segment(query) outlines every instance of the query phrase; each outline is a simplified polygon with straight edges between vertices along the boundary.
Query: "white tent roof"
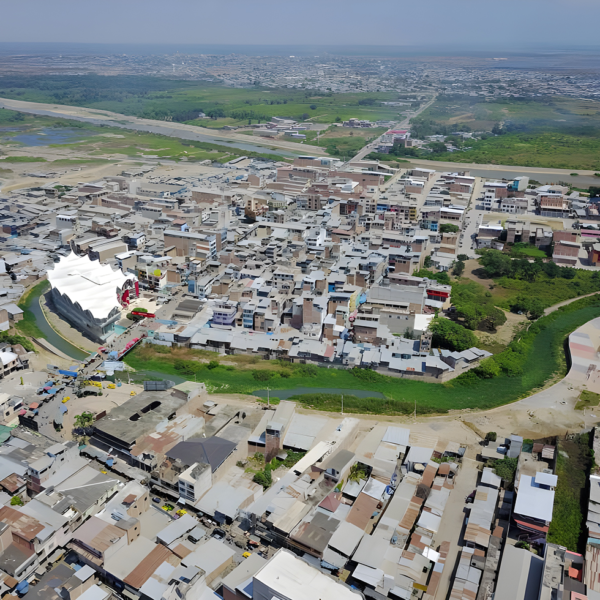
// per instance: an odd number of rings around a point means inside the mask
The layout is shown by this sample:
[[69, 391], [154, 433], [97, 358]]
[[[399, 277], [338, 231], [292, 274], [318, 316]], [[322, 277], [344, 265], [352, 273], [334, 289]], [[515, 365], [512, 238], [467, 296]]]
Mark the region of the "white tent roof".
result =
[[115, 307], [119, 307], [116, 291], [121, 289], [126, 281], [137, 281], [135, 275], [129, 274], [125, 275], [121, 270], [114, 271], [109, 265], [102, 265], [96, 261], [92, 261], [87, 257], [79, 257], [73, 252], [68, 256], [63, 258], [55, 265], [54, 269], [48, 271], [48, 279], [53, 289], [57, 289], [61, 294], [69, 297], [72, 303], [76, 303], [84, 310], [89, 310], [95, 318], [105, 319]]

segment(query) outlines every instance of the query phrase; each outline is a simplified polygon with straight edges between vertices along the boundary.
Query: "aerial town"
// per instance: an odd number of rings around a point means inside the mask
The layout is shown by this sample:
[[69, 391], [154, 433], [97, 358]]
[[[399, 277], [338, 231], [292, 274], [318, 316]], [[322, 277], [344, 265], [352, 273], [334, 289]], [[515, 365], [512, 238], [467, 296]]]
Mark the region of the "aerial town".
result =
[[[473, 129], [451, 117], [437, 134], [430, 123], [458, 97], [524, 103], [541, 96], [592, 102], [600, 93], [600, 77], [590, 71], [500, 69], [506, 57], [457, 60], [320, 55], [42, 53], [0, 53], [0, 91], [9, 89], [14, 77], [42, 75], [167, 78], [232, 91], [311, 90], [306, 103], [319, 102], [320, 94], [397, 93], [395, 100], [361, 96], [356, 111], [338, 102], [330, 115], [315, 104], [305, 116], [234, 117], [194, 105], [192, 118], [121, 114], [75, 101], [39, 105], [22, 91], [0, 98], [0, 596], [42, 600], [600, 600], [600, 198], [600, 174], [594, 170], [435, 161], [429, 154], [467, 152], [473, 144], [510, 136], [511, 118], [473, 119]], [[353, 141], [342, 149], [320, 144], [321, 138]]]

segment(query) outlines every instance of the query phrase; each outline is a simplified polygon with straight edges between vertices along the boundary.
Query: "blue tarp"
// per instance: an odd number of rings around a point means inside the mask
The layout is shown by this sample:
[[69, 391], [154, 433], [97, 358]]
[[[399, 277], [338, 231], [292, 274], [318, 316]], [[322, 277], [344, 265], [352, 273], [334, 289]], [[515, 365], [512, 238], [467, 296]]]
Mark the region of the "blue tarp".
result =
[[23, 580], [25, 581], [22, 581], [17, 585], [16, 590], [18, 593], [23, 594], [27, 593], [29, 589], [29, 584], [27, 580]]
[[117, 359], [118, 357], [118, 352], [116, 351], [111, 351], [110, 353], [109, 351], [108, 357], [111, 359]]
[[77, 371], [75, 371], [63, 370], [59, 369], [59, 374], [72, 377], [77, 377], [78, 374]]

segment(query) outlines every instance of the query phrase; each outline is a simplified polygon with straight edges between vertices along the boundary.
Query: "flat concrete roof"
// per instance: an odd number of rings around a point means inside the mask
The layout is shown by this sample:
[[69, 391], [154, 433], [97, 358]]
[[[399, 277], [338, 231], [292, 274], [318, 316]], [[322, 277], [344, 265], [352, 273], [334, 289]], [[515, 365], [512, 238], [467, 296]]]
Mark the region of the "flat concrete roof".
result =
[[94, 428], [99, 431], [116, 438], [131, 445], [142, 436], [150, 433], [155, 430], [156, 425], [185, 404], [186, 400], [174, 397], [168, 392], [145, 391], [126, 401], [123, 405], [113, 408], [109, 414], [96, 422]]

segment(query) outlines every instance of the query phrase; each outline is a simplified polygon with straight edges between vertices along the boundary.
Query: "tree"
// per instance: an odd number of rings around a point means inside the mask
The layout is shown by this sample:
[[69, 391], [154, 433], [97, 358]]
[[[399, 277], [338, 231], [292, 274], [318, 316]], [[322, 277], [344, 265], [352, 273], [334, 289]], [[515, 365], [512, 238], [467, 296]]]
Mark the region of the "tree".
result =
[[493, 357], [489, 357], [484, 359], [474, 371], [476, 371], [476, 374], [483, 379], [487, 379], [497, 377], [501, 372], [501, 368], [495, 361]]
[[342, 120], [340, 116], [338, 115], [337, 117], [336, 115], [335, 122], [338, 123], [342, 122]]
[[507, 319], [506, 314], [500, 309], [489, 304], [486, 308], [486, 315], [484, 320], [489, 327], [494, 330], [499, 326], [504, 324]]
[[540, 299], [535, 298], [530, 300], [529, 306], [528, 310], [530, 318], [537, 319], [544, 315], [544, 306]]
[[24, 503], [23, 503], [22, 499], [18, 496], [13, 496], [11, 499], [11, 503], [10, 501], [11, 506], [23, 506]]
[[457, 257], [458, 260], [463, 262], [469, 260], [469, 259], [468, 255], [463, 254], [459, 254]]
[[453, 275], [457, 276], [458, 277], [462, 276], [463, 273], [465, 268], [465, 263], [459, 260], [459, 261], [454, 263], [453, 271]]
[[307, 120], [310, 116], [308, 113], [304, 113], [301, 115], [301, 119], [303, 120]]
[[84, 412], [80, 415], [76, 415], [74, 418], [75, 425], [79, 428], [84, 429], [88, 428], [92, 426], [94, 422], [94, 414], [90, 412]]
[[351, 468], [349, 473], [348, 480], [351, 481], [358, 482], [361, 480], [366, 480], [367, 476], [365, 470], [356, 462]]
[[445, 223], [440, 225], [439, 229], [440, 233], [458, 233], [459, 231], [459, 227], [457, 226], [458, 225]]
[[492, 133], [495, 135], [500, 135], [503, 133], [501, 125], [498, 123], [497, 123], [493, 126], [492, 131]]
[[212, 360], [208, 363], [207, 368], [210, 370], [212, 370], [219, 367], [220, 365], [220, 363], [216, 360]]
[[451, 283], [449, 276], [447, 272], [434, 272], [430, 270], [425, 269], [421, 269], [415, 272], [413, 276], [420, 277], [426, 277], [439, 283], [445, 285], [450, 285]]
[[432, 142], [428, 144], [429, 149], [430, 148], [434, 154], [438, 154], [443, 153], [447, 151], [446, 145], [442, 142]]
[[313, 104], [312, 104], [308, 107], [312, 110], [316, 110], [317, 109], [317, 105]]
[[432, 260], [430, 255], [427, 255], [424, 260], [424, 261], [423, 265], [426, 269], [431, 267], [432, 265]]
[[497, 433], [495, 432], [488, 432], [485, 437], [486, 440], [489, 441], [495, 442], [497, 439]]
[[463, 320], [465, 327], [469, 329], [474, 330], [478, 328], [480, 324], [486, 316], [486, 311], [483, 305], [468, 302], [455, 307], [457, 317]]
[[430, 329], [433, 334], [433, 345], [439, 347], [447, 348], [453, 351], [463, 351], [476, 345], [477, 339], [473, 333], [458, 323], [443, 318], [435, 317], [430, 325]]
[[497, 277], [510, 276], [513, 272], [513, 266], [511, 258], [507, 255], [497, 250], [491, 249], [485, 251], [482, 255], [480, 261], [484, 269], [485, 274], [489, 277]]

